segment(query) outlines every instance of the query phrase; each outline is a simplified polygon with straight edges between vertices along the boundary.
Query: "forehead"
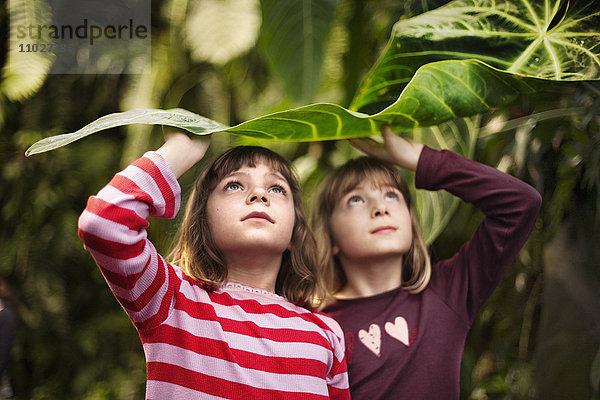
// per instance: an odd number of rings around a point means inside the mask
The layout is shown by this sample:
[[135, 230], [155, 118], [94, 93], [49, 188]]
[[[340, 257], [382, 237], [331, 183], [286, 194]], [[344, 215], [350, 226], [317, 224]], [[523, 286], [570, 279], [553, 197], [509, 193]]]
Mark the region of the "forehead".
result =
[[218, 179], [221, 179], [245, 168], [255, 168], [260, 165], [264, 166], [284, 177], [288, 177], [290, 174], [289, 168], [281, 160], [277, 159], [274, 155], [248, 152], [239, 152], [231, 155], [215, 165], [214, 173]]
[[259, 162], [253, 166], [247, 165], [243, 165], [238, 169], [232, 171], [223, 178], [235, 176], [246, 177], [256, 176], [255, 175], [273, 178], [283, 180], [287, 182], [287, 180], [279, 170], [273, 168], [266, 163]]
[[344, 195], [354, 190], [379, 190], [392, 187], [399, 189], [396, 180], [389, 174], [383, 171], [364, 171], [361, 173], [354, 173], [346, 175], [340, 182], [339, 193]]

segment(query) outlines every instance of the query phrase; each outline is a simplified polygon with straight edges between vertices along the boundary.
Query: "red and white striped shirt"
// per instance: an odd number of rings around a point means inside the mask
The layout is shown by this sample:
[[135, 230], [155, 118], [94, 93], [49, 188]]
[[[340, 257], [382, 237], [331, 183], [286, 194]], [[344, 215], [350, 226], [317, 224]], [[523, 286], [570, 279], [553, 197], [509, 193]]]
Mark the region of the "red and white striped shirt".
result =
[[115, 176], [96, 196], [91, 197], [79, 220], [79, 233], [87, 250], [91, 253], [114, 294], [138, 330], [144, 349], [147, 365], [146, 399], [327, 399], [349, 399], [348, 383], [342, 331], [336, 322], [325, 314], [311, 312], [267, 291], [227, 282], [217, 291], [207, 292], [179, 268], [165, 262], [148, 239], [146, 231], [149, 216], [173, 218], [180, 208], [180, 187], [168, 164], [158, 153], [149, 152]]

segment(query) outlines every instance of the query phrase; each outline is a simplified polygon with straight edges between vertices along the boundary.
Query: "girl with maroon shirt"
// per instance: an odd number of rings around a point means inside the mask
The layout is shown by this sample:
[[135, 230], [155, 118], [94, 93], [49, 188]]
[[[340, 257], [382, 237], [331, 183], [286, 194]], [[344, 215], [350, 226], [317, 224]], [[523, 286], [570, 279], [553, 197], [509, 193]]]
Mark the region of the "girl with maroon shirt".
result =
[[[319, 254], [334, 301], [323, 310], [339, 322], [345, 334], [350, 390], [353, 399], [459, 399], [460, 367], [466, 337], [479, 310], [498, 285], [532, 231], [541, 203], [540, 194], [522, 181], [488, 166], [460, 157], [449, 151], [436, 151], [422, 144], [396, 136], [387, 125], [382, 129], [384, 144], [375, 144], [372, 140], [352, 141], [356, 147], [372, 156], [352, 160], [335, 171], [324, 182], [314, 210], [313, 227], [319, 246]], [[415, 184], [418, 189], [445, 190], [480, 209], [486, 216], [470, 239], [451, 258], [431, 264], [418, 224], [408, 189], [394, 165], [415, 172]]]

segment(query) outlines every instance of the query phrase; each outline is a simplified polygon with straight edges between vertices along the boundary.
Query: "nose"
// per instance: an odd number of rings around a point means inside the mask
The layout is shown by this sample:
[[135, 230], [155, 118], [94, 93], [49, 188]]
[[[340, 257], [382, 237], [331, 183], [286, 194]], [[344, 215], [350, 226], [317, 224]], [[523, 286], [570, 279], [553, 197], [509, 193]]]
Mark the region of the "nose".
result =
[[386, 207], [383, 203], [379, 204], [375, 204], [372, 210], [371, 217], [373, 218], [383, 216], [389, 216], [389, 212]]
[[262, 203], [266, 205], [270, 205], [270, 201], [266, 191], [263, 188], [255, 187], [248, 195], [246, 202], [248, 204], [258, 203]]

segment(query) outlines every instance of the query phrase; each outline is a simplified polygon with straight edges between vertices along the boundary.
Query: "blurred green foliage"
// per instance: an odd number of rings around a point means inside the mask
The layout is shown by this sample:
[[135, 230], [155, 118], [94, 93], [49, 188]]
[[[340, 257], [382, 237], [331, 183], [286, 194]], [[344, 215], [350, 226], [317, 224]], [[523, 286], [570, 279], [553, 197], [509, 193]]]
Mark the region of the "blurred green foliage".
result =
[[[228, 125], [301, 104], [286, 92], [281, 73], [274, 73], [263, 47], [260, 31], [245, 51], [217, 61], [203, 59], [201, 47], [215, 38], [190, 34], [188, 26], [207, 0], [157, 0], [152, 2], [152, 69], [145, 75], [45, 75], [41, 87], [8, 91], [4, 79], [0, 91], [0, 275], [10, 283], [20, 303], [20, 322], [10, 374], [17, 399], [143, 399], [145, 376], [143, 350], [133, 326], [122, 311], [77, 236], [76, 221], [89, 195], [97, 192], [123, 165], [161, 143], [160, 131], [145, 125], [111, 130], [53, 152], [25, 159], [24, 150], [40, 138], [77, 129], [102, 115], [138, 107], [168, 108], [182, 107]], [[535, 186], [544, 196], [543, 212], [532, 236], [505, 279], [478, 317], [466, 343], [461, 384], [464, 399], [598, 399], [600, 332], [600, 272], [597, 247], [600, 217], [600, 104], [598, 87], [583, 83], [561, 97], [532, 101], [525, 100], [511, 109], [496, 110], [482, 117], [482, 126], [474, 156], [477, 160], [502, 168]], [[446, 1], [338, 0], [327, 36], [314, 39], [324, 48], [320, 78], [308, 101], [331, 102], [347, 107], [357, 87], [389, 39], [392, 23], [440, 5]], [[270, 147], [292, 160], [303, 183], [308, 211], [315, 188], [324, 173], [358, 153], [345, 142], [269, 143]], [[432, 245], [433, 258], [449, 257], [468, 238], [483, 216], [469, 205], [461, 204], [445, 230]], [[175, 227], [173, 222], [154, 220], [150, 229], [151, 238], [162, 252], [167, 253]], [[249, 140], [221, 134], [213, 138], [212, 155], [234, 145]], [[180, 179], [185, 193], [200, 168], [200, 164]], [[8, 26], [9, 17], [5, 4], [0, 6], [0, 26]], [[19, 0], [25, 5], [36, 6], [34, 0]], [[6, 49], [7, 36], [0, 41]], [[21, 97], [8, 97], [16, 91]]]

